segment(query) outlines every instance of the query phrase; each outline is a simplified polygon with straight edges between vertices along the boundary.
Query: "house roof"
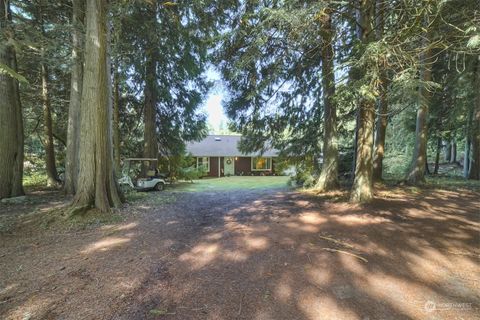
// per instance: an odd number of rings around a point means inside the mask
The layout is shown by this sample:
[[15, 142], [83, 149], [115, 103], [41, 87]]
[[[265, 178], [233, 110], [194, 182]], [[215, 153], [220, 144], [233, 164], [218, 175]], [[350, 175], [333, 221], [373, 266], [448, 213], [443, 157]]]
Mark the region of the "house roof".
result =
[[248, 157], [259, 156], [274, 157], [278, 155], [278, 151], [273, 149], [268, 150], [262, 154], [258, 153], [243, 153], [238, 150], [238, 144], [241, 138], [239, 135], [208, 135], [204, 140], [197, 142], [191, 142], [186, 144], [186, 151], [194, 156], [201, 157], [220, 157], [224, 156], [239, 157], [244, 156]]

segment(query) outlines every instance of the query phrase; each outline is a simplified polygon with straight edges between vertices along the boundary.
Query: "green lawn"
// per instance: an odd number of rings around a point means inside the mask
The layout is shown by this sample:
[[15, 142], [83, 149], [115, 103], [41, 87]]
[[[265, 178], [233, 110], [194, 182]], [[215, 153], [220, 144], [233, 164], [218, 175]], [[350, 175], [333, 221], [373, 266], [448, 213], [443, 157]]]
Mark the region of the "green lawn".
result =
[[167, 186], [166, 190], [195, 192], [204, 191], [218, 191], [241, 190], [270, 189], [287, 188], [288, 176], [234, 176], [233, 177], [211, 178], [206, 178], [198, 180], [194, 180], [194, 183], [184, 182], [179, 182], [174, 185]]

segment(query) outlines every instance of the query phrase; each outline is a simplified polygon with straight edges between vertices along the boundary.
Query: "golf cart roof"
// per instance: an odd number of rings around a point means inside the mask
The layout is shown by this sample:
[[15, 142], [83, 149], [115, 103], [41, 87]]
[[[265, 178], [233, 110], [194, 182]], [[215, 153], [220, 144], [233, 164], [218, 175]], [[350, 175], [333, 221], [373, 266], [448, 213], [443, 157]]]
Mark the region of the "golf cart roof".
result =
[[124, 161], [158, 161], [158, 159], [154, 158], [126, 158], [128, 159], [124, 159]]

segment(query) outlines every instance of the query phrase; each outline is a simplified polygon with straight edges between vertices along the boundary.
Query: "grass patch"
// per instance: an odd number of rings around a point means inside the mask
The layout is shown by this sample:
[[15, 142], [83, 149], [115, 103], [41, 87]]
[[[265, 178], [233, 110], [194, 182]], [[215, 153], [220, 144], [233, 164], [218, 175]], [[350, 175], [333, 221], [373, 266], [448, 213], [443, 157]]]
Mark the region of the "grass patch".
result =
[[211, 178], [207, 178], [196, 180], [192, 183], [186, 182], [179, 182], [173, 185], [167, 186], [166, 190], [169, 191], [198, 192], [243, 190], [254, 190], [277, 189], [288, 188], [287, 184], [288, 180], [288, 176], [231, 176], [233, 177]]

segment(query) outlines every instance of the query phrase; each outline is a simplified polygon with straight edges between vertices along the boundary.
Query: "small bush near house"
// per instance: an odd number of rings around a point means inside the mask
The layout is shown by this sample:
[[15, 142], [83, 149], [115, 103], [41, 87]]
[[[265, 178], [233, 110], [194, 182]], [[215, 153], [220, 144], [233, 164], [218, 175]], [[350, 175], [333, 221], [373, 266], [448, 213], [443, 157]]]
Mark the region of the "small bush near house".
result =
[[289, 187], [290, 186], [299, 187], [309, 188], [314, 186], [317, 179], [317, 176], [313, 174], [310, 170], [302, 170], [302, 168], [297, 167], [296, 169], [296, 173], [292, 176], [290, 178], [288, 182]]
[[203, 166], [199, 166], [201, 167], [197, 168], [194, 166], [184, 168], [180, 168], [178, 172], [178, 178], [189, 181], [193, 182], [193, 180], [196, 180], [201, 178], [207, 174], [207, 169]]

